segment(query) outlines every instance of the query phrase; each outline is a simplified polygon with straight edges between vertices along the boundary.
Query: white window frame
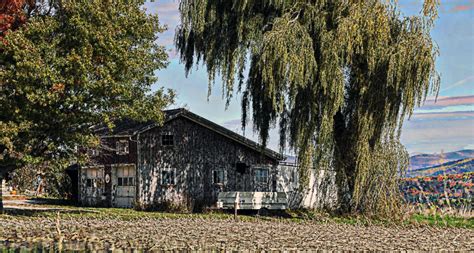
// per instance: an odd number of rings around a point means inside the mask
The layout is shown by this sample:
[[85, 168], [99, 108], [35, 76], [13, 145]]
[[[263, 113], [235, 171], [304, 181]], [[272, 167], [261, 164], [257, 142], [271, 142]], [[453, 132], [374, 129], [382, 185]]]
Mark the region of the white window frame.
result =
[[[135, 172], [136, 174], [136, 170], [134, 165], [133, 165], [127, 164], [129, 165], [118, 165], [114, 166], [116, 171], [117, 185], [118, 186], [123, 187], [132, 186], [136, 186], [137, 181], [136, 183], [137, 178]], [[127, 169], [123, 171], [127, 171], [126, 175], [119, 175], [119, 169], [123, 169], [125, 168]], [[124, 182], [128, 182], [127, 183], [125, 186]], [[120, 184], [119, 182], [119, 178], [121, 182]], [[131, 183], [131, 184], [129, 183], [130, 181]]]
[[[270, 169], [268, 167], [262, 166], [256, 166], [252, 169], [254, 170], [254, 174], [255, 182], [259, 184], [268, 184], [270, 177]], [[262, 180], [259, 178], [265, 178], [259, 176], [261, 175], [257, 174], [257, 171], [267, 171], [266, 178], [266, 180]]]
[[[124, 155], [129, 154], [129, 141], [127, 140], [120, 140], [116, 141], [116, 154], [120, 155]], [[122, 146], [120, 145], [124, 145], [122, 151]]]
[[[103, 172], [104, 167], [102, 166], [92, 167], [94, 166], [87, 166], [82, 168], [86, 170], [85, 176], [85, 180], [86, 180], [85, 184], [86, 188], [97, 188], [97, 181], [101, 179], [104, 175], [103, 176], [104, 170]], [[95, 170], [95, 175], [90, 175], [92, 174], [88, 172], [92, 170]], [[90, 180], [91, 180], [91, 184], [89, 187], [88, 182]]]
[[[215, 169], [213, 170], [212, 171], [212, 176], [211, 174], [212, 179], [212, 183], [216, 185], [225, 185], [227, 182], [227, 171], [224, 169]], [[222, 172], [222, 182], [216, 182], [216, 177], [213, 175], [216, 173], [220, 173], [218, 172]]]
[[[164, 186], [169, 186], [176, 185], [177, 177], [176, 173], [176, 169], [172, 168], [162, 168], [160, 172], [160, 184]], [[168, 172], [166, 173], [172, 172], [172, 182], [170, 183], [165, 183], [163, 182], [164, 178], [163, 174], [164, 172]]]

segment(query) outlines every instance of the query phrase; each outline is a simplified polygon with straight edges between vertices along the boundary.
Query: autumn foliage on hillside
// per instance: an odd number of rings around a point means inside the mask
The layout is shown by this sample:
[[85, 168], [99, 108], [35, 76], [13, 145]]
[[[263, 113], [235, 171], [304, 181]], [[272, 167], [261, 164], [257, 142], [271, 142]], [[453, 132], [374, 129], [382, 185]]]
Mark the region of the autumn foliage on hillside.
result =
[[0, 39], [4, 37], [9, 30], [13, 30], [19, 27], [26, 22], [27, 18], [26, 12], [24, 10], [29, 6], [34, 6], [36, 1], [32, 0], [0, 0]]
[[404, 195], [405, 199], [408, 203], [442, 207], [455, 207], [459, 208], [466, 207], [472, 210], [472, 202], [474, 194], [474, 173], [466, 173], [462, 174], [440, 175], [428, 177], [418, 177], [403, 179], [400, 188]]

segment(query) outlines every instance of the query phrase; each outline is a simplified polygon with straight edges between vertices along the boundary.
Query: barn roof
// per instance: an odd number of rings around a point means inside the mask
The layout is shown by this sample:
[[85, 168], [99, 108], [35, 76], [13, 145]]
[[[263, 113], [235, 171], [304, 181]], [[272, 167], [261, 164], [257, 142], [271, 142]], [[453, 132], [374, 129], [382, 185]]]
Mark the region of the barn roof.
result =
[[[250, 148], [258, 152], [262, 152], [262, 145], [259, 144], [243, 136], [228, 129], [183, 108], [168, 110], [163, 111], [165, 115], [165, 123], [180, 117], [183, 117], [195, 123], [207, 128], [232, 140]], [[96, 133], [103, 136], [133, 136], [159, 126], [161, 126], [157, 123], [152, 121], [146, 122], [139, 122], [128, 119], [125, 119], [120, 121], [114, 122], [115, 126], [112, 130], [105, 126], [95, 129]], [[279, 153], [267, 148], [263, 148], [263, 153], [269, 157], [277, 160], [281, 160], [285, 157]]]

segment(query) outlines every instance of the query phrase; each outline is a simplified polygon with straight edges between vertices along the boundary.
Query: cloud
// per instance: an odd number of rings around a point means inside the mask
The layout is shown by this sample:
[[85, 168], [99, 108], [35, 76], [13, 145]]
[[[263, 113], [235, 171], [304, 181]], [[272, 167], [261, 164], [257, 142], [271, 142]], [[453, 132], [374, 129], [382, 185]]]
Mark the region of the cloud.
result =
[[440, 93], [441, 92], [444, 92], [451, 89], [461, 86], [467, 83], [472, 80], [474, 80], [474, 75], [471, 75], [450, 85], [449, 85], [445, 88], [441, 89]]
[[470, 149], [474, 150], [474, 144], [470, 144], [466, 146], [462, 149]]
[[157, 14], [159, 18], [161, 24], [167, 27], [166, 31], [159, 35], [158, 43], [164, 46], [169, 50], [169, 54], [170, 58], [176, 58], [176, 53], [173, 46], [174, 42], [175, 31], [180, 22], [179, 5], [179, 0], [168, 0], [166, 1], [162, 1], [146, 2], [145, 7], [149, 13]]
[[428, 153], [439, 152], [440, 150], [449, 151], [454, 151], [462, 149], [474, 143], [474, 112], [454, 112], [452, 113], [429, 113], [415, 114], [412, 119], [405, 122], [402, 133], [402, 142], [406, 147], [410, 153]]
[[[465, 12], [474, 9], [474, 0], [441, 0], [440, 9], [441, 13], [454, 13]], [[419, 14], [423, 4], [423, 0], [400, 0], [399, 5], [400, 7], [411, 14], [415, 15]]]
[[474, 104], [474, 95], [469, 95], [471, 96], [462, 96], [444, 97], [440, 97], [436, 100], [433, 98], [428, 98], [425, 102], [424, 106], [441, 106], [445, 107], [446, 106], [463, 105], [467, 105]]
[[417, 121], [437, 120], [441, 120], [446, 121], [459, 119], [474, 118], [474, 111], [459, 111], [455, 112], [441, 112], [419, 113], [415, 113], [413, 117], [408, 122]]
[[474, 111], [474, 94], [469, 96], [459, 96], [447, 97], [429, 98], [426, 100], [422, 107], [415, 109], [415, 114], [431, 113], [454, 112], [461, 112], [459, 111], [465, 112]]
[[451, 10], [456, 11], [464, 11], [469, 10], [474, 6], [466, 5], [460, 5], [456, 6]]
[[[474, 9], [474, 1], [472, 0], [466, 2], [464, 1], [460, 1], [463, 3], [454, 3], [452, 2], [454, 1], [450, 0], [445, 2], [447, 5], [450, 1], [454, 6], [449, 9], [448, 12], [453, 13], [467, 11]], [[443, 0], [443, 4], [445, 4], [444, 2]]]

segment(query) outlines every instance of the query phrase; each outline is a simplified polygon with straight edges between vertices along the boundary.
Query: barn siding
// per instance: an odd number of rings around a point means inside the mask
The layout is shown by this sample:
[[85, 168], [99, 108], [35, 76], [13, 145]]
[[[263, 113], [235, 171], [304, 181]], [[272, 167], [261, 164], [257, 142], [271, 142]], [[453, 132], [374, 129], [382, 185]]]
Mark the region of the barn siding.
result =
[[[94, 164], [102, 164], [100, 165], [109, 164], [107, 165], [116, 164], [135, 164], [137, 161], [137, 145], [136, 141], [132, 138], [127, 136], [128, 137], [101, 137], [101, 144], [99, 148], [100, 155], [93, 157], [91, 163]], [[129, 154], [117, 154], [116, 149], [116, 145], [117, 141], [127, 141], [129, 145]]]
[[[82, 205], [89, 206], [99, 206], [104, 207], [109, 206], [107, 200], [106, 195], [106, 191], [104, 171], [104, 166], [89, 166], [80, 169], [79, 176], [79, 183], [80, 187], [79, 192], [79, 200]], [[88, 176], [88, 172], [91, 170], [96, 171], [97, 176], [92, 177]], [[93, 180], [92, 184], [88, 186], [87, 180], [89, 179]]]
[[[139, 147], [138, 154], [138, 199], [140, 206], [145, 208], [159, 206], [164, 204], [178, 206], [188, 209], [198, 209], [203, 206], [215, 205], [219, 191], [271, 191], [276, 169], [277, 161], [270, 159], [258, 152], [232, 140], [191, 120], [181, 117], [166, 123], [163, 127], [152, 129], [140, 134], [138, 138]], [[265, 184], [256, 184], [253, 167], [249, 168], [244, 174], [237, 173], [235, 165], [238, 161], [252, 166], [267, 166], [269, 170], [269, 181]], [[161, 185], [161, 174], [163, 169], [174, 169], [176, 174], [175, 178], [176, 182], [174, 185]], [[212, 183], [212, 172], [215, 168], [225, 170], [226, 180], [225, 185], [216, 185]], [[174, 134], [174, 146], [162, 146], [161, 137], [163, 133]]]

